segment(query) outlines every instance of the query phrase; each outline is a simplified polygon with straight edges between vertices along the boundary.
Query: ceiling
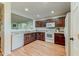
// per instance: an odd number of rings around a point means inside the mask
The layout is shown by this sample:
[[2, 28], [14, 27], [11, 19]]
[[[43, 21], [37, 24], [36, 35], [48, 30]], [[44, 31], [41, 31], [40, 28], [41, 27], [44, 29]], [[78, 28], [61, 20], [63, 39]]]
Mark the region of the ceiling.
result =
[[[12, 2], [11, 5], [12, 9], [11, 7], [12, 11], [12, 13], [14, 13], [25, 17], [37, 20], [43, 18], [48, 17], [52, 17], [61, 15], [65, 14], [70, 11], [70, 3], [68, 2]], [[25, 8], [28, 8], [29, 10], [30, 11], [25, 11]], [[51, 13], [51, 12], [53, 9], [54, 13]], [[38, 16], [37, 17], [37, 15], [38, 15]]]
[[21, 22], [26, 23], [28, 21], [32, 21], [32, 19], [20, 16], [12, 13], [11, 16], [11, 22], [12, 22], [23, 23]]

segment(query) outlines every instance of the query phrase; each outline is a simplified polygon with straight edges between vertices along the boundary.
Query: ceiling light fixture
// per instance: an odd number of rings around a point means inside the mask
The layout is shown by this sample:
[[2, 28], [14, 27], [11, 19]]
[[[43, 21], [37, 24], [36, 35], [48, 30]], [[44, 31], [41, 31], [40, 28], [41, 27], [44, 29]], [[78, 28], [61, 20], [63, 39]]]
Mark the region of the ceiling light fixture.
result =
[[25, 8], [25, 11], [29, 11], [29, 9], [27, 8]]
[[54, 12], [52, 9], [51, 13], [53, 14]]
[[37, 17], [39, 17], [41, 16], [37, 14]]

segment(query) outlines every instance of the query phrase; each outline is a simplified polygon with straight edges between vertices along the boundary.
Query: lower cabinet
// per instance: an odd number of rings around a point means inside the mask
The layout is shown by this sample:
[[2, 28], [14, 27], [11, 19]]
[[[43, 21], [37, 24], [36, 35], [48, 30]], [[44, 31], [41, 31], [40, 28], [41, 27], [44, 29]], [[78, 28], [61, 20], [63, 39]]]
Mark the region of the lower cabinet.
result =
[[65, 39], [64, 34], [58, 33], [56, 33], [54, 34], [55, 38], [54, 40], [55, 44], [65, 45]]
[[35, 32], [33, 33], [28, 33], [24, 34], [24, 45], [25, 45], [32, 42], [36, 40], [40, 40], [45, 41], [45, 33], [43, 32]]
[[38, 32], [36, 33], [37, 37], [36, 36], [37, 40], [40, 40], [45, 41], [45, 32]]
[[25, 45], [32, 42], [36, 40], [36, 36], [35, 38], [36, 34], [34, 33], [26, 33], [28, 34], [24, 34], [24, 45]]

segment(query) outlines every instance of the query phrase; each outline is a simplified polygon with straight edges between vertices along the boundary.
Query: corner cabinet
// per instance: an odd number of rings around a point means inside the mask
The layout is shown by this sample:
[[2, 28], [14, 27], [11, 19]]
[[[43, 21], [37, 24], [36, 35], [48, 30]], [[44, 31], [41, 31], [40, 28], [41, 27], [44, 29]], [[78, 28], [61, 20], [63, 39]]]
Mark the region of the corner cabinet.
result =
[[61, 17], [57, 19], [56, 18], [55, 25], [57, 27], [65, 27], [65, 17]]
[[26, 33], [28, 34], [24, 34], [24, 45], [28, 44], [36, 40], [36, 36], [35, 38], [36, 34], [34, 33]]
[[24, 34], [24, 45], [28, 44], [36, 40], [46, 41], [45, 40], [45, 33], [43, 32], [36, 32], [32, 33], [28, 33]]
[[45, 32], [37, 32], [36, 34], [37, 38], [36, 36], [37, 40], [45, 41]]

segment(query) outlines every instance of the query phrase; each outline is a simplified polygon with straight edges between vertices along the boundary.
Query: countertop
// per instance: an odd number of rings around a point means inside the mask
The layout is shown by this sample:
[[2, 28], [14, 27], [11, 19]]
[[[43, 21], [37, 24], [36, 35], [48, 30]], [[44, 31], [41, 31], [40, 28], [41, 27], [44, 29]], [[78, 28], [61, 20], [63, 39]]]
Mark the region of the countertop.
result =
[[38, 32], [46, 32], [46, 29], [12, 29], [11, 32], [14, 33], [18, 33], [23, 32], [27, 33]]
[[54, 33], [59, 33], [64, 34], [64, 32], [56, 32]]
[[[46, 32], [46, 28], [45, 30], [41, 30], [33, 29], [12, 29], [11, 32], [14, 33], [28, 33], [39, 32]], [[53, 32], [55, 33], [59, 33], [64, 34], [64, 32]]]
[[32, 33], [37, 31], [33, 29], [28, 30], [30, 29], [27, 30], [23, 29], [12, 29], [11, 32], [14, 33]]

